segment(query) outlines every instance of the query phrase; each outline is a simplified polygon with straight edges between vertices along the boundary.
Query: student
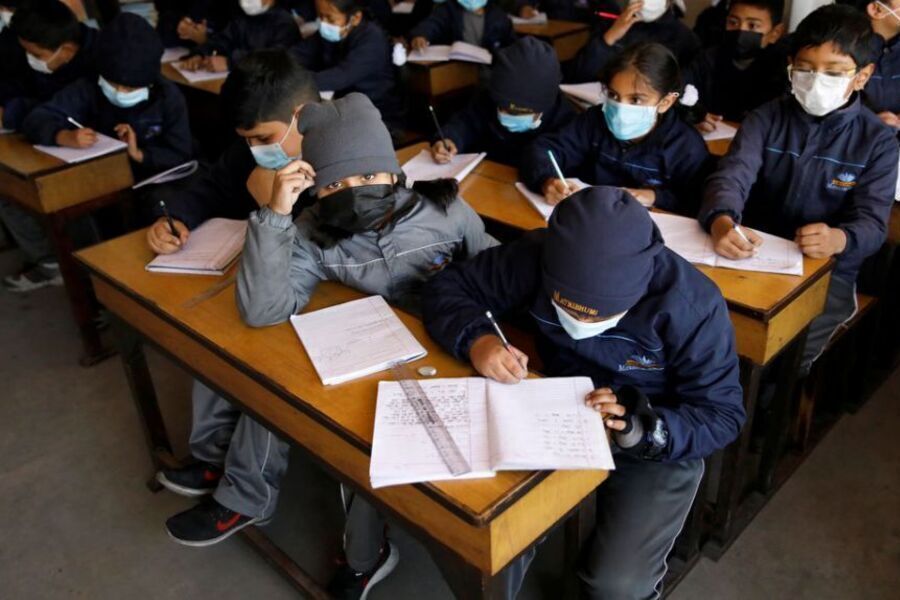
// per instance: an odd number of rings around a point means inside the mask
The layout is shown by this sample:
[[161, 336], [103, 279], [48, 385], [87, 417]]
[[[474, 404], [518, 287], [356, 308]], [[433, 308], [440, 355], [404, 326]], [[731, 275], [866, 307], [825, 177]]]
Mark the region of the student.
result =
[[183, 62], [185, 68], [191, 70], [206, 70], [218, 72], [224, 72], [253, 50], [266, 49], [289, 48], [300, 42], [300, 34], [296, 23], [289, 12], [277, 5], [276, 0], [240, 0], [241, 13], [228, 23], [222, 31], [209, 35], [207, 42], [199, 46], [193, 51], [193, 55]]
[[384, 30], [365, 16], [363, 5], [357, 0], [317, 0], [316, 5], [320, 25], [317, 33], [296, 46], [293, 51], [300, 63], [315, 72], [314, 76], [319, 89], [333, 91], [337, 98], [352, 92], [364, 93], [381, 112], [384, 119], [391, 122], [399, 120], [402, 110], [402, 102], [396, 86], [395, 69], [392, 60], [392, 46]]
[[516, 0], [515, 5], [515, 12], [519, 17], [529, 19], [535, 16], [540, 12], [545, 13], [549, 19], [557, 20], [578, 21], [586, 20], [587, 14], [587, 2], [582, 2], [580, 7], [576, 5], [576, 0]]
[[[428, 183], [422, 193], [405, 187], [387, 131], [371, 101], [359, 93], [332, 102], [306, 106], [299, 117], [305, 161], [294, 161], [277, 173], [270, 202], [252, 214], [237, 281], [237, 303], [242, 318], [249, 326], [260, 327], [285, 321], [305, 306], [319, 281], [336, 280], [410, 308], [417, 305], [422, 281], [455, 258], [470, 256], [492, 244], [479, 218], [456, 194], [453, 182]], [[181, 487], [197, 495], [215, 490], [212, 500], [171, 518], [166, 525], [174, 540], [191, 545], [208, 545], [220, 541], [249, 524], [270, 519], [275, 509], [280, 479], [287, 466], [288, 446], [250, 418], [236, 414], [227, 402], [211, 392], [199, 397], [195, 386], [192, 450], [200, 465], [177, 471], [162, 471], [161, 481], [176, 479]], [[376, 540], [349, 534], [348, 543], [357, 542], [361, 548], [348, 548], [349, 564], [378, 572], [395, 564], [397, 554], [380, 534]], [[314, 186], [319, 201], [293, 222], [290, 214], [298, 193]], [[218, 484], [202, 479], [206, 470], [221, 478]], [[216, 522], [230, 524], [225, 530], [217, 530]], [[355, 583], [365, 587], [365, 578], [356, 578]]]
[[[167, 189], [162, 195], [179, 236], [173, 236], [158, 201], [150, 202], [154, 221], [147, 233], [148, 246], [158, 254], [174, 253], [186, 242], [192, 230], [214, 217], [245, 219], [250, 213], [269, 201], [275, 171], [282, 168], [301, 155], [301, 136], [296, 127], [297, 116], [303, 105], [320, 101], [319, 94], [311, 74], [296, 63], [286, 50], [261, 50], [252, 53], [237, 63], [224, 83], [220, 99], [225, 112], [238, 138], [226, 147], [220, 158], [209, 169], [203, 168], [184, 185], [173, 191]], [[296, 204], [298, 211], [311, 201], [303, 196]]]
[[874, 72], [862, 93], [864, 104], [878, 115], [884, 123], [895, 129], [900, 129], [900, 47], [898, 43], [900, 37], [900, 0], [845, 0], [844, 3], [854, 6], [866, 14], [874, 32], [876, 59]]
[[603, 105], [588, 109], [554, 134], [537, 138], [525, 151], [519, 176], [532, 189], [541, 193], [549, 204], [556, 204], [575, 190], [574, 184], [561, 181], [548, 157], [551, 150], [564, 174], [578, 177], [591, 185], [611, 185], [626, 188], [641, 204], [694, 216], [699, 199], [701, 185], [711, 166], [709, 153], [700, 134], [678, 114], [679, 110], [688, 110], [676, 105], [684, 90], [677, 62], [672, 53], [660, 44], [644, 43], [627, 49], [612, 59], [601, 77], [609, 99]]
[[442, 128], [445, 138], [434, 140], [431, 150], [434, 160], [439, 163], [446, 163], [459, 152], [487, 152], [489, 159], [515, 166], [519, 165], [523, 149], [538, 136], [555, 132], [574, 118], [576, 112], [560, 91], [561, 71], [555, 50], [547, 43], [528, 36], [497, 52], [493, 60], [488, 90], [478, 94], [468, 107], [457, 113]]
[[669, 49], [676, 57], [680, 65], [688, 65], [700, 49], [700, 43], [696, 36], [677, 16], [670, 0], [638, 0], [627, 5], [617, 19], [608, 25], [603, 25], [590, 39], [573, 60], [568, 79], [575, 82], [596, 81], [599, 74], [610, 60], [624, 49], [641, 42], [657, 42]]
[[704, 9], [697, 15], [693, 29], [693, 31], [700, 41], [703, 48], [707, 48], [718, 45], [722, 41], [722, 37], [725, 31], [725, 25], [730, 2], [729, 0], [710, 0], [710, 6]]
[[[452, 265], [428, 284], [423, 301], [423, 316], [428, 333], [457, 359], [469, 361], [480, 374], [503, 383], [516, 383], [526, 376], [527, 357], [513, 346], [507, 352], [484, 313], [489, 309], [497, 316], [530, 313], [536, 328], [537, 347], [546, 376], [589, 376], [596, 388], [584, 401], [599, 412], [613, 436], [633, 420], [641, 424], [645, 434], [614, 449], [616, 468], [597, 490], [597, 525], [593, 541], [588, 545], [579, 575], [585, 595], [590, 598], [658, 598], [666, 566], [666, 558], [690, 509], [703, 473], [703, 459], [735, 439], [745, 419], [734, 335], [724, 298], [714, 284], [686, 261], [667, 249], [646, 210], [623, 190], [603, 186], [581, 191], [557, 206], [546, 228], [529, 232], [515, 242], [485, 251], [463, 265]], [[534, 553], [513, 562], [523, 574]]]
[[229, 7], [230, 3], [218, 2], [211, 0], [189, 0], [185, 2], [178, 0], [156, 0], [154, 3], [158, 14], [157, 29], [165, 47], [192, 47], [205, 44], [210, 33], [221, 30], [234, 15], [234, 10]]
[[836, 264], [832, 274], [824, 313], [811, 322], [801, 364], [801, 374], [806, 374], [836, 328], [855, 312], [855, 281], [863, 260], [877, 251], [884, 241], [897, 178], [898, 146], [893, 132], [860, 102], [860, 93], [873, 72], [872, 33], [867, 18], [847, 6], [827, 5], [806, 16], [792, 36], [790, 77], [793, 96], [770, 102], [749, 114], [715, 173], [708, 180], [699, 221], [711, 233], [715, 251], [734, 260], [749, 257], [762, 242], [750, 229], [742, 229], [750, 243], [741, 239], [736, 223], [795, 240], [805, 255], [816, 258], [835, 257]]
[[492, 51], [510, 44], [515, 38], [511, 20], [503, 9], [487, 0], [448, 0], [442, 4], [437, 5], [430, 15], [410, 30], [411, 46], [413, 50], [423, 49], [431, 44], [440, 45], [461, 41], [488, 49]]
[[783, 72], [787, 65], [788, 43], [780, 43], [785, 27], [782, 21], [784, 0], [732, 0], [726, 22], [726, 30], [719, 45], [704, 50], [685, 71], [685, 81], [698, 89], [702, 108], [708, 113], [700, 127], [701, 131], [712, 131], [723, 118], [730, 121], [742, 121], [749, 111], [787, 92], [787, 80]]

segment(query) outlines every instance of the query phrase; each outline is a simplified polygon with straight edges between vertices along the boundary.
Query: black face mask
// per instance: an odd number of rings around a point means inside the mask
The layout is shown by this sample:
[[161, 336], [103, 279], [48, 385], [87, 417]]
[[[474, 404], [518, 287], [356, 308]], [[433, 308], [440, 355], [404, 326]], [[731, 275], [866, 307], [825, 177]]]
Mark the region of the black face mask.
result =
[[374, 184], [347, 188], [336, 192], [320, 200], [320, 217], [325, 224], [346, 231], [357, 233], [373, 230], [386, 219], [394, 205], [394, 184]]
[[724, 32], [722, 43], [725, 50], [730, 53], [731, 57], [736, 60], [742, 61], [756, 58], [762, 50], [762, 42], [763, 34], [758, 32], [745, 31], [739, 30], [733, 30]]

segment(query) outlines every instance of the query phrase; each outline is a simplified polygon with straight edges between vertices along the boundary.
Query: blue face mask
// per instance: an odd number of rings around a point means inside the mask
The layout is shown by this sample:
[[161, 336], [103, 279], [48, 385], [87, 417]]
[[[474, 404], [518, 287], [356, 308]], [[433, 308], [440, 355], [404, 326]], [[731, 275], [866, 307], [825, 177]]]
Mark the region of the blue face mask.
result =
[[98, 80], [98, 84], [105, 97], [115, 106], [123, 108], [129, 108], [149, 99], [149, 88], [145, 87], [128, 92], [123, 92], [118, 90], [111, 84], [101, 76]]
[[326, 22], [320, 21], [319, 28], [319, 35], [326, 41], [335, 43], [342, 41], [342, 27], [332, 24]]
[[474, 12], [485, 7], [487, 3], [487, 0], [457, 0], [460, 5], [465, 9], [469, 11]]
[[533, 114], [514, 115], [502, 112], [498, 110], [498, 119], [501, 125], [509, 131], [513, 133], [520, 133], [537, 129], [541, 124], [541, 120]]
[[610, 131], [616, 138], [622, 141], [628, 141], [645, 135], [651, 131], [657, 121], [657, 106], [642, 106], [625, 104], [608, 99], [604, 104], [603, 109], [605, 120]]
[[289, 157], [281, 146], [294, 126], [296, 116], [293, 116], [289, 126], [283, 137], [279, 142], [265, 145], [250, 146], [251, 154], [258, 165], [263, 168], [273, 170], [278, 170], [283, 168], [293, 161], [300, 159], [300, 154], [296, 157]]

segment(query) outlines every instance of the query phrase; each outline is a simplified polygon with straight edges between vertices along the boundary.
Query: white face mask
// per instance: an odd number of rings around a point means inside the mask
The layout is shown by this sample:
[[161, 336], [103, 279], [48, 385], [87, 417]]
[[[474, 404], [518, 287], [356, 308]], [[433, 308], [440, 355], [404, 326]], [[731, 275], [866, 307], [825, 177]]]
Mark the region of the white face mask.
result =
[[27, 62], [34, 71], [47, 75], [52, 74], [53, 71], [49, 68], [48, 63], [50, 62], [57, 56], [61, 49], [61, 47], [59, 47], [48, 60], [44, 61], [39, 59], [26, 51]]
[[618, 324], [627, 313], [627, 311], [606, 320], [595, 322], [584, 322], [574, 317], [554, 302], [551, 302], [557, 314], [560, 324], [569, 336], [575, 340], [581, 340], [600, 335], [617, 326]]
[[806, 112], [814, 116], [823, 116], [841, 107], [849, 98], [848, 89], [855, 76], [833, 76], [822, 73], [817, 73], [798, 71], [789, 68], [792, 91], [794, 96]]
[[249, 16], [255, 16], [263, 13], [269, 8], [264, 5], [264, 0], [240, 0], [240, 5], [243, 11]]
[[9, 26], [13, 15], [13, 12], [9, 10], [0, 10], [0, 31]]
[[644, 0], [643, 8], [641, 9], [640, 14], [642, 21], [646, 22], [655, 21], [664, 15], [668, 9], [668, 5], [667, 0]]

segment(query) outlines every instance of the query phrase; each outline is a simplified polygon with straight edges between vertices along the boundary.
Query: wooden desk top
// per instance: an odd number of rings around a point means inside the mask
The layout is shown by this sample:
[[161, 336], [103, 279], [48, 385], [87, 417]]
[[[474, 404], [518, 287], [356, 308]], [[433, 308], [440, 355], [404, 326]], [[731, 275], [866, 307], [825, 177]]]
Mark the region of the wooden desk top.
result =
[[8, 170], [22, 177], [35, 177], [50, 172], [65, 168], [68, 164], [60, 159], [35, 149], [31, 143], [27, 141], [24, 135], [17, 133], [0, 135], [0, 169]]
[[[705, 142], [710, 153], [715, 156], [724, 156], [728, 151], [733, 140], [733, 138], [728, 139], [721, 139]], [[728, 121], [724, 121], [724, 123], [731, 126], [739, 129], [741, 124]]]
[[224, 84], [225, 77], [219, 79], [192, 83], [185, 78], [174, 68], [173, 63], [164, 63], [161, 68], [161, 72], [165, 77], [182, 86], [188, 87], [218, 95], [221, 93], [221, 89]]
[[544, 39], [553, 39], [582, 32], [588, 32], [589, 26], [585, 23], [550, 19], [546, 24], [528, 24], [514, 25], [514, 30], [521, 35], [529, 35]]

